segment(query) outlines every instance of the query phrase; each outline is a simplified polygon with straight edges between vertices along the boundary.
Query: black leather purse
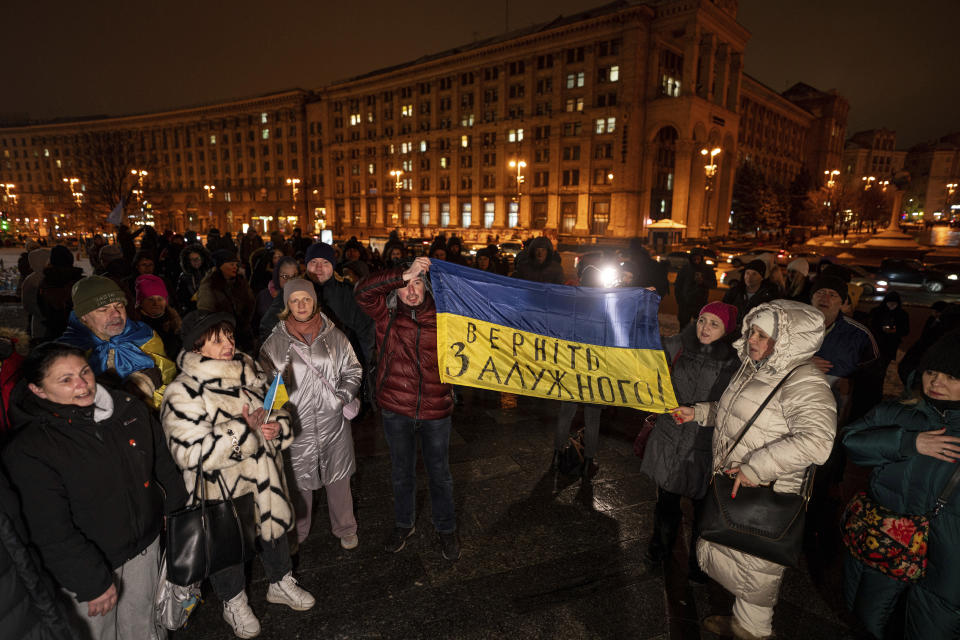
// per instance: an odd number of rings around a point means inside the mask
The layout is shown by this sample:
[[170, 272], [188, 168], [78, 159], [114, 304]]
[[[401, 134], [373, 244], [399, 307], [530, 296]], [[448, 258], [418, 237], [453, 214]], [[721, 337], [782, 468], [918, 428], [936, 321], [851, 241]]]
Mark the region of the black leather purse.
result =
[[253, 493], [248, 493], [235, 499], [230, 494], [219, 470], [215, 473], [224, 499], [206, 501], [201, 457], [197, 470], [197, 480], [194, 488], [192, 503], [168, 516], [166, 527], [166, 546], [167, 580], [175, 585], [188, 586], [201, 581], [210, 575], [228, 567], [242, 563], [252, 558], [255, 553], [256, 529], [256, 517]]
[[741, 485], [735, 499], [731, 497], [734, 479], [722, 473], [726, 458], [736, 447], [772, 398], [796, 368], [788, 373], [774, 388], [741, 430], [715, 470], [700, 514], [699, 531], [702, 538], [784, 566], [794, 567], [798, 565], [802, 547], [806, 509], [812, 487], [814, 464], [807, 468], [800, 494], [775, 492], [771, 486], [748, 487]]

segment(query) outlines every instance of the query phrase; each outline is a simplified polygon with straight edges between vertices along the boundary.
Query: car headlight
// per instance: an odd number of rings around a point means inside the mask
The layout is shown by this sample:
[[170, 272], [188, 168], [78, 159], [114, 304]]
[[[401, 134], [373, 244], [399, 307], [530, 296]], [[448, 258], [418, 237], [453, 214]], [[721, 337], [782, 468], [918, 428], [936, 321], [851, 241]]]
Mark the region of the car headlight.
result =
[[958, 275], [956, 274], [949, 274], [948, 277], [949, 280], [954, 280], [952, 281], [958, 280]]
[[[704, 261], [706, 265], [711, 266], [715, 265], [715, 264], [714, 260], [710, 259], [707, 259]], [[952, 279], [956, 279], [955, 275]]]
[[888, 282], [884, 280], [878, 280], [876, 284], [879, 286], [885, 287], [888, 286]]

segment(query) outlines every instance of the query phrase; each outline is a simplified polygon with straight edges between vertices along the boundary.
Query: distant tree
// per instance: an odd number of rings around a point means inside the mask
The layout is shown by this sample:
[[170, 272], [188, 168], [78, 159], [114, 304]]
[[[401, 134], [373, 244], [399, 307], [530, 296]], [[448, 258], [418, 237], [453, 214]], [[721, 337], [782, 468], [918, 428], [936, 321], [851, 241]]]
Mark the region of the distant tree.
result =
[[78, 150], [78, 164], [85, 185], [88, 205], [95, 211], [100, 211], [104, 217], [122, 200], [125, 204], [125, 211], [132, 211], [135, 205], [131, 192], [137, 183], [130, 171], [135, 168], [145, 168], [142, 159], [138, 157], [132, 137], [126, 131], [95, 131], [84, 135]]
[[762, 213], [764, 209], [765, 188], [766, 186], [763, 174], [750, 162], [744, 162], [738, 168], [735, 175], [732, 193], [732, 226], [735, 230], [743, 232], [753, 231], [762, 226]]
[[890, 219], [890, 209], [892, 201], [887, 192], [875, 186], [864, 190], [859, 194], [860, 226], [867, 224], [873, 231], [881, 224]]
[[819, 219], [817, 208], [817, 189], [814, 184], [810, 172], [804, 167], [791, 182], [788, 188], [789, 208], [789, 225], [817, 226]]

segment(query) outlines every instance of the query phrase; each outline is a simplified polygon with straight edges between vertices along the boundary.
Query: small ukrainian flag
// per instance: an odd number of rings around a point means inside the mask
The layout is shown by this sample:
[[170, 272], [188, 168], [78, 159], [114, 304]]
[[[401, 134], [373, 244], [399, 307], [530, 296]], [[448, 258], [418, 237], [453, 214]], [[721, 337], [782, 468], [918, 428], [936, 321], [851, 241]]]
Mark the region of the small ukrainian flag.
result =
[[277, 372], [273, 381], [265, 397], [263, 407], [268, 415], [274, 410], [281, 408], [289, 399], [283, 380], [279, 372]]

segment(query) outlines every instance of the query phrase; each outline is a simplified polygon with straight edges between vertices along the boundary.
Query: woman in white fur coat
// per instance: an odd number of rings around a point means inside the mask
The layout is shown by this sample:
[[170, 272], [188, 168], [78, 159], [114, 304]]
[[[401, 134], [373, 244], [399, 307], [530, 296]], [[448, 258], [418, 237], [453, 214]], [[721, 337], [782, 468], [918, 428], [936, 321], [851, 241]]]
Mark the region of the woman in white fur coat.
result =
[[[199, 460], [202, 455], [206, 496], [210, 500], [222, 498], [215, 471], [219, 471], [234, 498], [253, 492], [256, 507], [260, 557], [269, 582], [266, 598], [268, 602], [287, 605], [295, 610], [308, 610], [316, 603], [313, 596], [298, 586], [293, 576], [287, 532], [293, 523], [293, 513], [284, 479], [281, 451], [292, 443], [289, 414], [282, 410], [273, 411], [267, 423], [263, 405], [270, 382], [248, 355], [235, 351], [233, 314], [194, 311], [183, 320], [183, 350], [178, 358], [179, 376], [167, 387], [161, 411], [161, 421], [173, 459], [183, 471], [185, 484], [194, 487]], [[253, 638], [261, 632], [260, 623], [247, 602], [243, 564], [239, 564], [210, 575], [211, 586], [224, 604], [223, 616], [239, 638]]]

